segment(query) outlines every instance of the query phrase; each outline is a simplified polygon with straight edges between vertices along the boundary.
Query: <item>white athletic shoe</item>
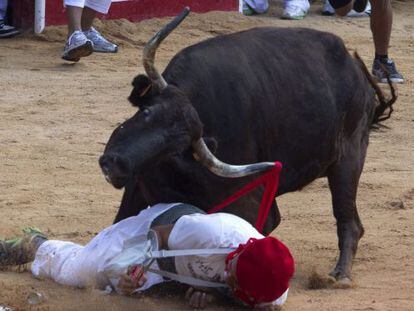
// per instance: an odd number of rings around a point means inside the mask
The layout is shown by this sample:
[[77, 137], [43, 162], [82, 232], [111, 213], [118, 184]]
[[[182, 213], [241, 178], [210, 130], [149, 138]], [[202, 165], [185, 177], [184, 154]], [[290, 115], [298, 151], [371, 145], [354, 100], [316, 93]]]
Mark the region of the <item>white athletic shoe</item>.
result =
[[5, 20], [0, 19], [0, 39], [3, 38], [10, 38], [20, 34], [20, 31], [14, 27], [10, 25], [5, 24], [4, 21]]
[[325, 0], [324, 3], [322, 10], [322, 15], [330, 16], [335, 15], [335, 10], [331, 5], [329, 1], [330, 0]]
[[369, 1], [368, 1], [364, 11], [362, 12], [356, 12], [355, 10], [351, 10], [347, 15], [349, 17], [367, 17], [371, 15], [371, 5]]
[[88, 30], [83, 32], [87, 39], [91, 40], [93, 43], [93, 52], [110, 53], [116, 53], [118, 50], [118, 46], [115, 44], [110, 42], [101, 35], [97, 30], [92, 27]]
[[300, 20], [304, 18], [309, 10], [310, 6], [308, 0], [285, 0], [285, 5], [282, 17], [281, 16], [282, 19], [295, 20]]
[[93, 51], [93, 45], [92, 41], [85, 37], [82, 31], [77, 30], [72, 33], [65, 44], [62, 56], [62, 59], [69, 61], [78, 62], [81, 57], [85, 57], [90, 55]]

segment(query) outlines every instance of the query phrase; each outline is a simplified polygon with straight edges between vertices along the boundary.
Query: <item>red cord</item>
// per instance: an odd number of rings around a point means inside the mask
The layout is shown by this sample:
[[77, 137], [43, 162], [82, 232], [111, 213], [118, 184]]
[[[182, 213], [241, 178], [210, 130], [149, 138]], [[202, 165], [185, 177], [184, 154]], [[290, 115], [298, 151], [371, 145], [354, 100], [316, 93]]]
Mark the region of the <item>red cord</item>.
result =
[[265, 188], [260, 205], [258, 213], [258, 217], [256, 221], [255, 227], [261, 234], [271, 206], [276, 194], [279, 182], [279, 175], [283, 165], [279, 162], [275, 162], [273, 168], [248, 184], [238, 191], [226, 199], [221, 203], [217, 205], [208, 211], [209, 214], [217, 212], [221, 210], [228, 205], [232, 203], [245, 194], [251, 191], [257, 187], [263, 184]]

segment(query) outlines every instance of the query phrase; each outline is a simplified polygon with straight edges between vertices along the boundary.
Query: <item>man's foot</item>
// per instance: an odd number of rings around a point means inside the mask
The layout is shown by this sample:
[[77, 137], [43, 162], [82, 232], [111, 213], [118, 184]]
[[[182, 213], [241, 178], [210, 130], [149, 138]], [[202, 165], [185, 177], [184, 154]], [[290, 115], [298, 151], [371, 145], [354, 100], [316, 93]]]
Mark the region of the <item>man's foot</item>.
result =
[[291, 0], [289, 1], [285, 0], [285, 7], [283, 12], [282, 19], [293, 20], [299, 20], [303, 19], [306, 15], [310, 7], [308, 0], [303, 1], [301, 0], [300, 1], [296, 0]]
[[246, 16], [250, 16], [256, 14], [256, 12], [244, 1], [242, 1], [242, 6], [241, 11], [242, 9], [242, 14]]
[[3, 20], [0, 20], [0, 38], [10, 38], [20, 34], [20, 31], [14, 27], [9, 25], [6, 25]]
[[354, 9], [350, 11], [347, 15], [349, 17], [369, 17], [371, 14], [371, 5], [369, 1], [368, 1], [365, 8], [362, 12], [358, 12], [355, 10]]
[[63, 50], [62, 59], [69, 61], [78, 62], [81, 57], [85, 57], [90, 55], [93, 51], [93, 45], [92, 41], [87, 38], [82, 31], [77, 30], [72, 33], [68, 39]]
[[88, 30], [83, 32], [87, 39], [89, 39], [93, 44], [93, 52], [112, 53], [116, 53], [118, 50], [118, 46], [115, 44], [110, 42], [101, 35], [97, 30], [92, 27]]
[[335, 15], [335, 10], [332, 6], [328, 0], [325, 0], [324, 3], [321, 14], [327, 16], [331, 16]]
[[392, 60], [388, 58], [384, 61], [377, 59], [374, 60], [372, 68], [372, 72], [373, 76], [377, 79], [378, 82], [383, 83], [387, 83], [387, 73], [392, 83], [404, 83], [404, 79], [402, 75], [397, 71], [395, 64]]
[[35, 228], [24, 228], [23, 231], [23, 236], [8, 240], [0, 240], [0, 267], [22, 265], [30, 262], [34, 260], [37, 250], [41, 244], [47, 240], [46, 236], [39, 230]]

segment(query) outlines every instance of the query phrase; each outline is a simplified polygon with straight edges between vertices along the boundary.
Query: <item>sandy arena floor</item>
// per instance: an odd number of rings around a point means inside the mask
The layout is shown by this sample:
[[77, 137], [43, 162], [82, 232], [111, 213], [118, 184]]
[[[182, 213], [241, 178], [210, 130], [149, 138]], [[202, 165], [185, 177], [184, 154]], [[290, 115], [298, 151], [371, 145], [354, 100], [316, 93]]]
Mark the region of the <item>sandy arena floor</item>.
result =
[[[142, 49], [146, 41], [168, 19], [155, 19], [136, 24], [124, 20], [97, 22], [97, 27], [112, 40], [120, 44], [120, 52], [115, 55], [95, 54], [74, 65], [59, 59], [65, 36], [65, 27], [49, 28], [40, 39], [28, 34], [9, 40], [1, 40], [0, 69], [1, 76], [0, 91], [0, 236], [9, 236], [18, 233], [22, 226], [36, 226], [44, 230], [51, 238], [71, 240], [84, 243], [112, 222], [123, 192], [113, 189], [103, 178], [97, 161], [110, 134], [116, 125], [136, 111], [127, 102], [132, 77], [143, 71], [140, 61]], [[318, 180], [302, 191], [286, 195], [278, 199], [283, 219], [275, 233], [290, 247], [296, 260], [296, 273], [291, 285], [290, 297], [283, 310], [414, 310], [414, 167], [413, 154], [414, 102], [413, 74], [414, 48], [414, 1], [394, 0], [394, 25], [390, 52], [407, 81], [399, 87], [399, 97], [392, 118], [385, 123], [389, 128], [373, 132], [358, 197], [359, 210], [366, 232], [360, 244], [353, 271], [356, 287], [346, 290], [332, 289], [310, 290], [307, 283], [313, 272], [325, 275], [330, 271], [337, 255], [337, 242], [335, 222], [331, 212], [329, 191], [325, 180]], [[320, 16], [321, 3], [314, 3], [310, 15], [303, 21], [280, 21], [281, 5], [279, 1], [272, 5], [270, 12], [263, 16], [245, 17], [237, 13], [212, 12], [207, 14], [192, 14], [161, 46], [157, 55], [158, 67], [163, 68], [175, 53], [189, 45], [211, 37], [257, 26], [308, 27], [333, 32], [342, 37], [350, 50], [357, 50], [370, 67], [374, 53], [368, 18], [344, 19]], [[34, 279], [29, 272], [0, 271], [0, 306], [7, 306], [15, 310], [175, 310], [187, 309], [178, 292], [169, 290], [167, 295], [158, 292], [139, 298], [127, 298], [114, 295], [105, 296], [93, 289], [82, 290], [58, 285], [50, 281]], [[45, 302], [32, 306], [26, 302], [30, 292], [39, 292], [47, 298]], [[215, 310], [233, 310], [238, 308], [217, 302], [208, 309]]]

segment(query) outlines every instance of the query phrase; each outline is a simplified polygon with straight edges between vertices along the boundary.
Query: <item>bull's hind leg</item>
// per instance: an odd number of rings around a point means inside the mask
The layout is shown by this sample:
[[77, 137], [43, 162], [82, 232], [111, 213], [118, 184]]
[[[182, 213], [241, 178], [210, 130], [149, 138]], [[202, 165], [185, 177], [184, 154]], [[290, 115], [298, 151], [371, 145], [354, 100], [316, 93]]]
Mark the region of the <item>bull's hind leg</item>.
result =
[[365, 158], [366, 151], [368, 143], [368, 132], [363, 137], [353, 138], [352, 141], [344, 142], [343, 153], [338, 162], [331, 167], [328, 173], [329, 186], [332, 194], [333, 212], [337, 222], [337, 230], [339, 250], [340, 252], [338, 262], [330, 275], [336, 279], [342, 286], [351, 285], [351, 273], [353, 260], [357, 251], [358, 243], [364, 232], [357, 210], [356, 203], [357, 189]]

